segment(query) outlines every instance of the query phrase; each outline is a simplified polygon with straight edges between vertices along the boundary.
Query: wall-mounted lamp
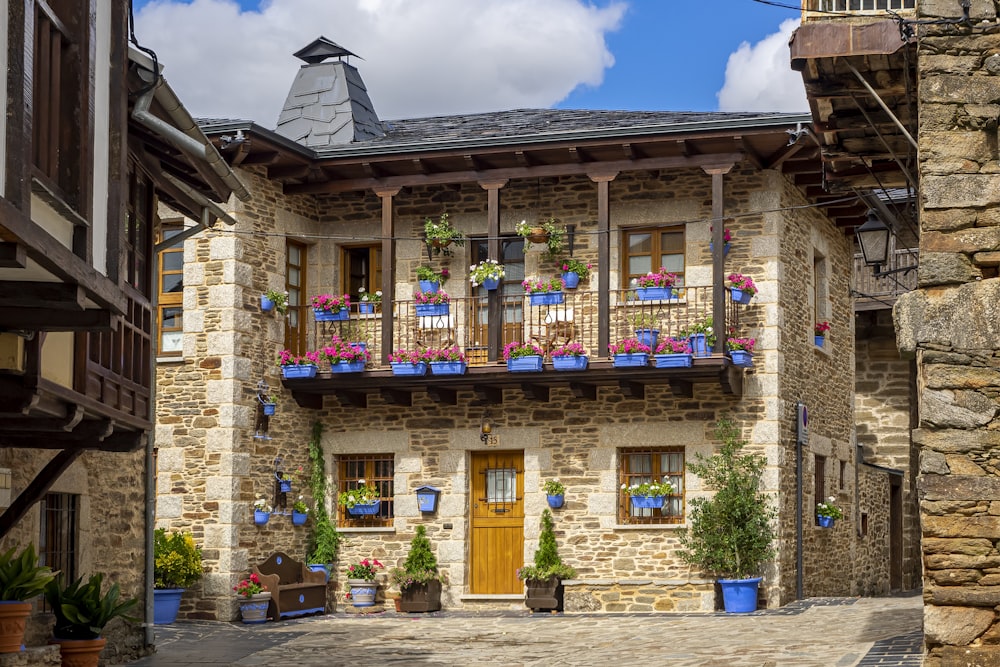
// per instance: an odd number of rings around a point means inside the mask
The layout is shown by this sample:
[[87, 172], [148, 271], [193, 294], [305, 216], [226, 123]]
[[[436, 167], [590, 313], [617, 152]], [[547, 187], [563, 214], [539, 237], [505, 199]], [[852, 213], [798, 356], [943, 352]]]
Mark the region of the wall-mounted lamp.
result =
[[891, 232], [889, 228], [877, 215], [874, 210], [870, 210], [866, 222], [860, 227], [856, 229], [856, 237], [862, 253], [866, 266], [872, 267], [874, 276], [879, 277], [900, 272], [906, 272], [916, 269], [915, 265], [883, 271], [879, 268], [888, 263], [889, 243]]
[[491, 436], [493, 431], [493, 425], [488, 407], [483, 414], [481, 421], [481, 432], [480, 436], [483, 443], [487, 443]]

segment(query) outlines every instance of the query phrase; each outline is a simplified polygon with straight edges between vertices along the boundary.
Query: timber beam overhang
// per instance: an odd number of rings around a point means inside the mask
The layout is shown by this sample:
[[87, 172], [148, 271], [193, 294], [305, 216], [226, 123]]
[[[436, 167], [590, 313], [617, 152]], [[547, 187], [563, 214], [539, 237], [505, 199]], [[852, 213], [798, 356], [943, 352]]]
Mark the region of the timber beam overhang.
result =
[[791, 67], [802, 74], [813, 122], [812, 129], [822, 149], [824, 166], [822, 188], [828, 193], [846, 195], [864, 190], [906, 188], [916, 192], [917, 155], [914, 138], [917, 131], [916, 80], [916, 41], [902, 39], [897, 21], [874, 18], [865, 22], [820, 20], [804, 23], [794, 33], [790, 43]]
[[315, 378], [283, 380], [283, 384], [302, 408], [322, 409], [324, 396], [333, 396], [344, 406], [365, 408], [369, 407], [368, 396], [379, 395], [386, 403], [410, 407], [415, 393], [426, 393], [433, 401], [453, 405], [458, 404], [462, 392], [479, 401], [495, 404], [503, 403], [505, 390], [510, 390], [530, 401], [544, 403], [550, 400], [554, 389], [567, 388], [576, 398], [597, 400], [599, 388], [604, 387], [606, 391], [616, 391], [628, 398], [643, 399], [647, 385], [668, 385], [674, 395], [691, 397], [697, 384], [718, 384], [726, 394], [742, 396], [743, 378], [749, 369], [733, 366], [728, 358], [718, 353], [709, 357], [695, 358], [690, 368], [656, 368], [652, 366], [622, 369], [614, 367], [610, 359], [591, 359], [587, 370], [570, 372], [555, 371], [548, 367], [538, 373], [510, 373], [504, 365], [470, 366], [464, 375], [447, 376], [428, 374], [420, 377], [394, 376], [390, 369], [376, 369], [358, 373], [342, 373], [320, 372]]

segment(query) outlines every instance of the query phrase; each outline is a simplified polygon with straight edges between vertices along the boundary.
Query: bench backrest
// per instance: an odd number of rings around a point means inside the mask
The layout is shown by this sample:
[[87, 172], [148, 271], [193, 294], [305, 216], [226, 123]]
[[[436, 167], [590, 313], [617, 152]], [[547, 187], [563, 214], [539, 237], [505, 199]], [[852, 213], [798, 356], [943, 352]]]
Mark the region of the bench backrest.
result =
[[286, 584], [301, 583], [302, 564], [282, 552], [275, 552], [266, 560], [258, 565], [258, 570], [263, 574], [275, 574], [279, 576], [279, 584]]

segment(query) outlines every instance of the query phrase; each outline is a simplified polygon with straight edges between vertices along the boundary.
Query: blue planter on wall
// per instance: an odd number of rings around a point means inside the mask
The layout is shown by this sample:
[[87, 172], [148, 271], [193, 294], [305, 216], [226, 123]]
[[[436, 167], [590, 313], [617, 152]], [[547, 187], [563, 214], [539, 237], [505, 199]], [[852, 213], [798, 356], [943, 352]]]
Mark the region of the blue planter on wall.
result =
[[564, 293], [560, 291], [561, 292], [549, 292], [533, 293], [529, 295], [529, 302], [531, 306], [556, 305], [564, 302]]
[[465, 373], [467, 366], [467, 362], [453, 361], [432, 361], [428, 363], [433, 375], [461, 375]]
[[557, 495], [547, 495], [547, 502], [550, 508], [554, 509], [558, 509], [562, 507], [564, 503], [564, 494], [559, 494]]
[[483, 281], [482, 285], [486, 290], [491, 291], [496, 290], [499, 286], [499, 280], [494, 278], [487, 278]]
[[562, 278], [565, 283], [567, 289], [576, 289], [578, 286], [580, 281], [580, 277], [578, 273], [574, 272], [566, 272], [562, 274]]
[[552, 362], [553, 368], [558, 371], [580, 371], [585, 370], [588, 366], [588, 357], [585, 355], [580, 355], [576, 356], [552, 356]]
[[654, 357], [654, 365], [658, 368], [679, 368], [690, 367], [692, 364], [692, 354], [656, 354]]
[[642, 367], [648, 365], [649, 353], [631, 353], [629, 354], [613, 354], [613, 363], [614, 367]]
[[435, 281], [425, 280], [418, 280], [419, 285], [421, 292], [434, 293], [439, 291], [439, 282]]
[[349, 514], [357, 516], [375, 515], [379, 511], [381, 500], [377, 500], [366, 504], [356, 504], [348, 509]]
[[317, 308], [314, 308], [314, 314], [316, 321], [341, 321], [349, 319], [349, 310], [343, 309], [336, 311], [329, 311]]
[[744, 350], [731, 350], [729, 353], [734, 366], [748, 367], [752, 366], [752, 354]]
[[362, 361], [340, 361], [331, 363], [331, 371], [334, 373], [347, 373], [360, 372], [364, 371], [365, 365], [365, 361], [361, 360]]
[[359, 304], [359, 313], [364, 314], [373, 314], [375, 308], [373, 303], [363, 302]]
[[427, 368], [426, 362], [420, 362], [416, 364], [412, 364], [408, 362], [389, 362], [394, 376], [422, 376], [426, 374]]
[[284, 379], [304, 379], [315, 378], [317, 371], [317, 366], [312, 364], [303, 364], [299, 365], [286, 365], [281, 367], [282, 375]]
[[263, 414], [266, 416], [274, 416], [276, 408], [276, 404], [272, 402], [267, 402], [262, 404], [263, 406]]
[[415, 308], [417, 316], [445, 316], [449, 314], [449, 303], [443, 303], [441, 304], [416, 304]]
[[287, 493], [291, 492], [292, 488], [292, 484], [291, 480], [283, 480], [279, 479], [279, 490], [283, 493]]
[[817, 515], [817, 519], [818, 525], [822, 528], [832, 528], [836, 520], [831, 517], [825, 516], [821, 516]]
[[507, 367], [509, 372], [538, 372], [542, 370], [543, 359], [541, 355], [529, 355], [523, 357], [515, 358], [507, 360]]
[[757, 598], [758, 588], [761, 578], [753, 578], [736, 580], [720, 579], [719, 583], [722, 590], [725, 610], [728, 613], [749, 613], [757, 610]]
[[750, 302], [754, 295], [737, 287], [730, 287], [730, 294], [733, 302], [745, 305], [750, 303]]
[[815, 346], [820, 348], [824, 347], [825, 340], [825, 336], [817, 335], [814, 338]]
[[638, 300], [666, 300], [675, 299], [674, 288], [670, 287], [641, 287], [636, 289], [636, 293]]
[[185, 589], [180, 588], [176, 589], [154, 589], [154, 625], [165, 625], [174, 623], [180, 607], [182, 595]]
[[632, 495], [630, 498], [633, 509], [661, 509], [664, 503], [664, 496], [644, 496]]
[[307, 518], [307, 514], [294, 511], [292, 513], [292, 521], [293, 525], [305, 525]]
[[258, 525], [262, 525], [266, 524], [269, 520], [270, 516], [270, 512], [265, 512], [258, 510], [254, 510], [254, 523]]
[[[728, 254], [731, 248], [731, 242], [724, 242], [723, 252], [724, 256]], [[710, 252], [714, 251], [714, 243], [710, 241], [709, 245], [710, 249]]]
[[705, 333], [696, 333], [689, 336], [690, 345], [694, 356], [697, 357], [706, 357], [711, 355], [711, 351], [708, 349], [706, 337]]
[[651, 349], [655, 349], [658, 341], [660, 330], [656, 329], [643, 328], [635, 330], [636, 336], [639, 342]]
[[264, 312], [269, 312], [274, 309], [275, 304], [273, 300], [267, 297], [262, 295], [260, 303], [261, 310]]

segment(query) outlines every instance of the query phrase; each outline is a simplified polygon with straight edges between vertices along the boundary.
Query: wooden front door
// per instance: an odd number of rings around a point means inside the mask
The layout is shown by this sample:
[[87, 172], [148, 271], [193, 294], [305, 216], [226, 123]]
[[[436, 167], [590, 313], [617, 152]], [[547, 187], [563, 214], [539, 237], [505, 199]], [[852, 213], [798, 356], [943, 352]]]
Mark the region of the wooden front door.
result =
[[470, 578], [470, 592], [474, 594], [521, 594], [524, 588], [516, 575], [516, 570], [523, 565], [524, 519], [523, 451], [501, 452], [473, 452], [470, 471], [471, 479], [470, 513], [471, 519]]

